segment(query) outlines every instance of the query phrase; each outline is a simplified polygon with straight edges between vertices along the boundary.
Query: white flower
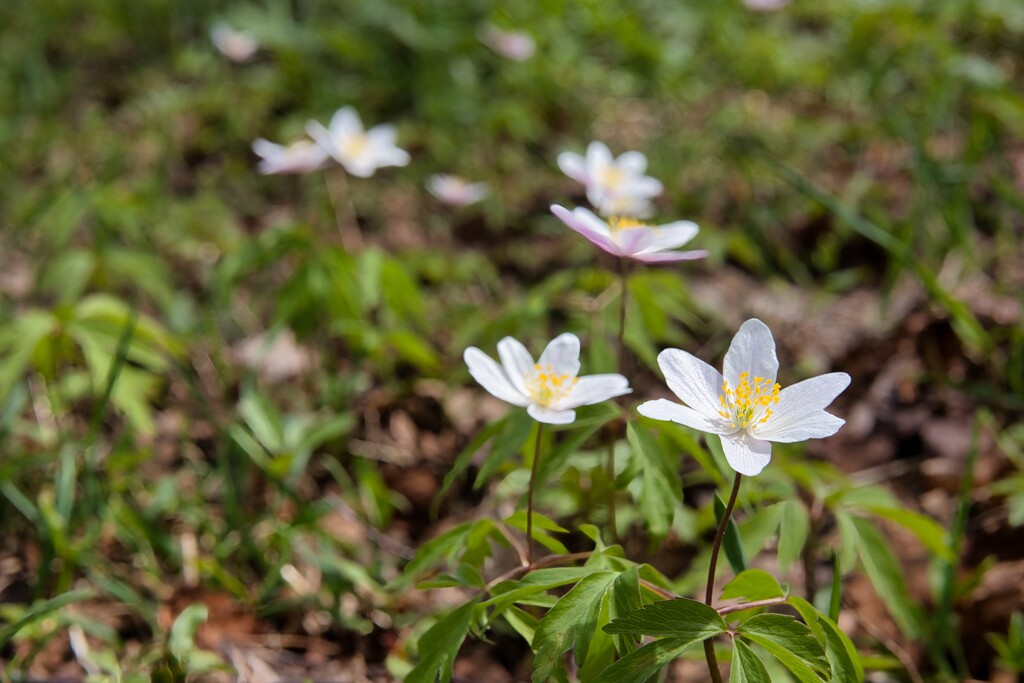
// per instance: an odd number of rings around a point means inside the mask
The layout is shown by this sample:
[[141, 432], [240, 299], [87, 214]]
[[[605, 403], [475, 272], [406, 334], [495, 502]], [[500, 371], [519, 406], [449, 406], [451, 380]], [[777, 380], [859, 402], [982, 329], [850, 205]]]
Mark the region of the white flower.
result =
[[851, 383], [849, 375], [840, 371], [808, 379], [783, 389], [776, 381], [778, 366], [773, 337], [768, 327], [758, 319], [750, 319], [742, 325], [734, 338], [724, 359], [724, 377], [713, 368], [685, 351], [668, 349], [659, 354], [658, 361], [670, 388], [687, 406], [663, 399], [646, 402], [637, 407], [640, 414], [655, 419], [672, 421], [699, 430], [719, 435], [729, 465], [741, 475], [758, 475], [771, 459], [771, 442], [788, 443], [831, 436], [843, 425], [845, 421], [823, 410]]
[[480, 30], [479, 35], [482, 42], [503, 57], [516, 61], [525, 61], [535, 54], [536, 44], [530, 34], [523, 31], [504, 30], [492, 25], [487, 25]]
[[286, 146], [273, 143], [260, 137], [252, 143], [252, 149], [261, 159], [257, 168], [261, 174], [297, 174], [310, 172], [320, 169], [329, 157], [326, 151], [319, 145], [309, 140], [300, 140]]
[[458, 176], [445, 174], [436, 174], [429, 177], [426, 183], [426, 187], [431, 194], [444, 203], [454, 206], [463, 206], [477, 202], [484, 198], [488, 192], [486, 184], [482, 183], [470, 183]]
[[216, 23], [211, 30], [211, 38], [216, 48], [233, 62], [242, 63], [251, 60], [259, 49], [259, 45], [255, 36], [247, 31], [236, 30], [225, 23]]
[[649, 263], [670, 262], [702, 258], [708, 255], [707, 250], [673, 251], [689, 242], [699, 231], [698, 225], [690, 221], [678, 221], [660, 226], [645, 225], [634, 219], [613, 217], [607, 223], [585, 208], [576, 208], [573, 212], [554, 204], [551, 208], [553, 213], [571, 228], [605, 251], [619, 257], [628, 258]]
[[350, 107], [343, 107], [336, 112], [327, 128], [315, 120], [309, 121], [306, 126], [307, 132], [327, 153], [337, 161], [350, 173], [359, 177], [371, 177], [378, 168], [388, 166], [404, 166], [410, 161], [409, 154], [395, 145], [397, 133], [392, 125], [379, 125], [366, 131], [356, 111]]
[[760, 12], [767, 12], [776, 11], [784, 7], [789, 4], [790, 0], [744, 0], [744, 3], [748, 9]]
[[618, 374], [603, 374], [578, 377], [580, 346], [579, 338], [570, 333], [565, 333], [551, 341], [536, 363], [525, 347], [514, 338], [506, 337], [499, 342], [498, 350], [501, 366], [475, 346], [465, 350], [464, 359], [472, 376], [492, 395], [514, 405], [527, 408], [529, 415], [539, 422], [551, 424], [569, 424], [575, 420], [575, 408], [598, 403], [631, 392], [626, 378]]
[[644, 174], [648, 164], [644, 154], [636, 151], [625, 152], [616, 159], [605, 144], [594, 140], [589, 144], [585, 157], [572, 152], [562, 152], [557, 158], [557, 164], [564, 173], [585, 186], [588, 200], [603, 216], [649, 216], [652, 212], [649, 200], [663, 192], [662, 182]]

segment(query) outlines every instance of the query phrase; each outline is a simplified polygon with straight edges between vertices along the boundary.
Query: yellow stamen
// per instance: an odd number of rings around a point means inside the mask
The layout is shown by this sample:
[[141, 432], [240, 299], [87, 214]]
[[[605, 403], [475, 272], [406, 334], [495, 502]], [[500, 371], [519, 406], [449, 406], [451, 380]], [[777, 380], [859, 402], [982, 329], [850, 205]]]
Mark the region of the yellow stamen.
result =
[[550, 406], [555, 402], [568, 396], [578, 381], [576, 377], [565, 374], [555, 374], [553, 367], [549, 364], [544, 365], [536, 364], [532, 372], [526, 378], [527, 389], [531, 398], [536, 403], [543, 406]]
[[632, 228], [645, 227], [649, 227], [649, 224], [644, 223], [632, 217], [626, 216], [611, 216], [608, 221], [609, 228], [614, 232]]
[[730, 424], [734, 429], [738, 422], [742, 428], [752, 430], [764, 423], [774, 414], [770, 406], [778, 404], [781, 385], [768, 378], [756, 376], [751, 381], [750, 372], [744, 372], [740, 374], [738, 385], [733, 389], [727, 380], [723, 383], [719, 399], [722, 410], [718, 411], [720, 416], [730, 420]]

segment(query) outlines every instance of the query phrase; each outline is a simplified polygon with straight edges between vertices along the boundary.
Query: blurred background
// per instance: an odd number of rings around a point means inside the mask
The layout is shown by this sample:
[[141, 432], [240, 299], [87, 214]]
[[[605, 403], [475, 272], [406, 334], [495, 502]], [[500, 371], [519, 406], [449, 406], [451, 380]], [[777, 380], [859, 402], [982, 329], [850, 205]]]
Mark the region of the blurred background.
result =
[[[554, 158], [600, 139], [616, 153], [641, 150], [665, 187], [652, 222], [691, 219], [702, 227], [692, 246], [712, 252], [704, 261], [632, 269], [626, 337], [636, 399], [665, 394], [654, 358], [663, 347], [683, 348], [716, 365], [741, 321], [758, 316], [774, 330], [788, 382], [836, 369], [854, 380], [833, 408], [848, 424], [832, 439], [777, 450], [780, 467], [754, 484], [755, 499], [787, 492], [805, 502], [810, 528], [848, 565], [840, 623], [864, 651], [871, 681], [1012, 680], [1024, 669], [1024, 330], [1022, 322], [1024, 204], [1024, 5], [1016, 0], [686, 1], [495, 3], [483, 0], [269, 0], [262, 2], [47, 0], [0, 6], [0, 663], [5, 680], [225, 680], [236, 673], [247, 680], [400, 680], [416, 658], [415, 640], [454, 598], [401, 585], [402, 569], [424, 541], [465, 520], [509, 510], [525, 488], [521, 424], [479, 458], [479, 433], [506, 412], [468, 378], [461, 352], [513, 334], [535, 352], [562, 330], [584, 338], [584, 372], [611, 371], [620, 290], [613, 261], [552, 217], [549, 204], [586, 205], [584, 189], [559, 171]], [[619, 524], [625, 552], [694, 590], [693, 562], [715, 524], [706, 504], [714, 485], [695, 435], [681, 429], [664, 437], [683, 496], [666, 515], [630, 505], [645, 492], [628, 482]], [[411, 163], [351, 178], [336, 164], [304, 175], [260, 175], [251, 142], [260, 137], [284, 144], [304, 138], [307, 120], [326, 122], [340, 106], [353, 106], [367, 126], [392, 124]], [[601, 456], [585, 442], [553, 472], [541, 503], [568, 527], [603, 522]], [[501, 630], [464, 646], [455, 667], [462, 680], [500, 682], [529, 678], [530, 648]], [[849, 481], [870, 488], [872, 498], [841, 502], [914, 514], [851, 539], [830, 512]], [[435, 173], [453, 173], [489, 186], [479, 204], [449, 207], [424, 189]], [[787, 568], [812, 593], [831, 580], [826, 556]], [[669, 680], [699, 680], [681, 662]]]

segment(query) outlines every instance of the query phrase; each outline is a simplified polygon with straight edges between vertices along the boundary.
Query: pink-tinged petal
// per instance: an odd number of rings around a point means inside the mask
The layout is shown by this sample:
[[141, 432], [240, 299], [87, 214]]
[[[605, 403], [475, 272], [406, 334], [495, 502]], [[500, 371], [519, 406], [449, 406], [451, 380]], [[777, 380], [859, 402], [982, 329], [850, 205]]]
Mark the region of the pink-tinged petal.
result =
[[644, 251], [648, 252], [663, 251], [680, 247], [692, 240], [700, 232], [697, 224], [690, 221], [678, 221], [652, 229], [653, 239]]
[[619, 169], [623, 172], [629, 175], [642, 175], [647, 167], [647, 158], [643, 153], [636, 151], [627, 151], [619, 156], [616, 162]]
[[561, 152], [557, 158], [557, 165], [564, 174], [573, 179], [583, 184], [588, 184], [589, 180], [586, 167], [586, 162], [582, 156], [573, 152]]
[[530, 395], [526, 383], [526, 377], [534, 371], [534, 361], [528, 350], [517, 340], [511, 337], [504, 337], [497, 346], [500, 359], [506, 375], [517, 390], [524, 395]]
[[576, 335], [569, 333], [563, 333], [551, 341], [540, 356], [538, 364], [546, 368], [549, 364], [554, 374], [559, 375], [567, 375], [574, 378], [578, 375], [580, 367], [579, 357], [580, 353], [580, 342]]
[[262, 138], [258, 138], [253, 141], [251, 146], [254, 153], [263, 158], [267, 158], [284, 151], [285, 147], [283, 145], [279, 145]]
[[537, 404], [530, 404], [527, 409], [529, 415], [539, 422], [559, 425], [572, 423], [575, 419], [575, 410], [557, 410], [541, 406]]
[[639, 413], [647, 418], [674, 422], [704, 432], [716, 434], [729, 434], [737, 430], [721, 419], [713, 419], [687, 407], [665, 399], [658, 399], [646, 402], [637, 407]]
[[646, 226], [636, 226], [638, 227], [622, 228], [614, 235], [615, 241], [619, 244], [622, 254], [628, 256], [632, 256], [639, 253], [644, 253], [655, 238], [654, 228]]
[[752, 437], [743, 430], [730, 435], [724, 435], [720, 437], [722, 445], [728, 464], [737, 472], [746, 476], [754, 476], [760, 473], [771, 460], [771, 442], [762, 440]]
[[659, 354], [658, 362], [670, 389], [685, 403], [691, 408], [710, 419], [719, 418], [721, 388], [723, 381], [722, 375], [711, 366], [687, 352], [677, 349], [666, 349]]
[[474, 347], [469, 347], [464, 353], [464, 359], [473, 378], [490, 393], [496, 397], [507, 402], [520, 407], [529, 405], [529, 399], [514, 388], [501, 368], [496, 362], [480, 350]]
[[752, 432], [759, 438], [780, 443], [791, 443], [816, 438], [825, 438], [833, 435], [845, 424], [844, 420], [822, 410], [812, 410], [792, 419], [784, 425], [778, 426], [774, 424], [772, 418]]
[[[595, 229], [592, 222], [579, 215], [572, 213], [560, 206], [556, 205], [550, 207], [553, 213], [569, 227], [583, 236], [594, 244], [607, 252], [617, 256], [621, 255], [619, 247], [609, 235], [607, 225], [600, 221], [597, 217], [590, 214], [596, 222], [601, 224], [603, 229]], [[577, 212], [586, 210], [577, 208]]]
[[751, 373], [748, 380], [752, 383], [757, 376], [772, 381], [776, 379], [779, 365], [775, 349], [775, 343], [769, 328], [759, 319], [753, 318], [743, 323], [733, 339], [724, 359], [723, 374], [734, 390], [738, 385], [740, 374], [745, 371]]
[[568, 409], [586, 405], [596, 404], [615, 397], [631, 393], [627, 378], [618, 374], [598, 374], [579, 378], [569, 394], [563, 399], [554, 403], [551, 407], [555, 409]]
[[636, 260], [648, 263], [662, 263], [701, 259], [707, 257], [710, 253], [706, 250], [696, 250], [694, 251], [673, 251], [637, 254], [630, 257]]
[[329, 128], [333, 136], [342, 136], [347, 137], [364, 134], [364, 127], [360, 118], [354, 108], [348, 106], [338, 109], [332, 117]]

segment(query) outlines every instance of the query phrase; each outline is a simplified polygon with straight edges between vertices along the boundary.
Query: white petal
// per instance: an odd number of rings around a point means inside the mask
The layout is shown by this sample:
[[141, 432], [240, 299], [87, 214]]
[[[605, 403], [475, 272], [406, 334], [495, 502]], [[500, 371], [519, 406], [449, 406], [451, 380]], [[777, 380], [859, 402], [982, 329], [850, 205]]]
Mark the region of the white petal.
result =
[[584, 158], [579, 154], [572, 152], [563, 152], [558, 155], [557, 160], [557, 165], [564, 174], [577, 181], [584, 184], [588, 184], [588, 177]]
[[670, 421], [705, 432], [717, 434], [726, 434], [737, 431], [724, 422], [707, 417], [690, 408], [665, 399], [659, 399], [646, 402], [637, 407], [638, 412], [643, 416], [659, 420]]
[[649, 176], [640, 176], [631, 178], [622, 185], [618, 190], [616, 194], [624, 197], [631, 197], [645, 200], [648, 198], [656, 196], [663, 192], [663, 184], [658, 180]]
[[554, 403], [551, 407], [555, 409], [568, 409], [586, 405], [596, 404], [615, 397], [631, 393], [628, 380], [624, 376], [617, 374], [598, 374], [579, 378], [569, 395], [563, 399]]
[[550, 424], [569, 424], [575, 421], [575, 410], [557, 410], [541, 406], [537, 404], [530, 404], [527, 409], [529, 415], [539, 422]]
[[739, 383], [739, 377], [742, 372], [750, 372], [749, 382], [753, 383], [755, 377], [762, 377], [771, 381], [776, 380], [778, 369], [778, 362], [775, 350], [775, 344], [770, 329], [761, 321], [755, 318], [743, 323], [735, 336], [724, 358], [723, 374], [734, 390]]
[[730, 435], [720, 436], [723, 449], [728, 463], [735, 471], [747, 476], [758, 475], [771, 460], [771, 442], [754, 438], [742, 430]]
[[265, 159], [272, 157], [285, 151], [285, 147], [271, 142], [262, 138], [257, 138], [252, 143], [251, 147], [255, 154]]
[[681, 247], [694, 238], [700, 232], [697, 224], [690, 221], [678, 221], [652, 229], [653, 239], [642, 253], [651, 253]]
[[394, 147], [397, 139], [397, 131], [393, 125], [387, 124], [381, 124], [370, 129], [366, 134], [367, 142], [370, 147], [379, 147], [383, 148], [390, 147]]
[[525, 380], [527, 376], [533, 372], [534, 366], [533, 358], [526, 348], [517, 340], [511, 337], [505, 337], [497, 345], [498, 351], [505, 373], [514, 387], [524, 395], [529, 395]]
[[517, 406], [529, 406], [529, 400], [512, 386], [499, 365], [479, 349], [474, 347], [468, 347], [464, 353], [464, 359], [473, 378], [490, 393], [496, 397]]
[[321, 123], [315, 120], [310, 120], [305, 124], [305, 129], [308, 135], [323, 149], [336, 158], [335, 153], [335, 146], [330, 133]]
[[580, 367], [579, 357], [580, 353], [580, 342], [576, 335], [569, 333], [563, 333], [550, 342], [539, 358], [538, 364], [542, 366], [550, 365], [555, 375], [567, 375], [574, 378], [578, 375]]
[[700, 414], [712, 419], [718, 417], [718, 412], [721, 408], [719, 399], [724, 378], [714, 368], [687, 352], [676, 349], [666, 349], [659, 354], [658, 362], [670, 389], [685, 403]]
[[574, 209], [571, 215], [574, 220], [579, 223], [582, 227], [607, 236], [611, 236], [611, 231], [607, 222], [602, 220], [592, 212], [585, 208], [579, 207]]
[[792, 443], [814, 438], [824, 438], [834, 434], [845, 424], [844, 420], [822, 410], [815, 410], [803, 413], [780, 426], [775, 424], [772, 417], [763, 425], [754, 430], [754, 434], [759, 438], [782, 443]]
[[599, 141], [592, 141], [588, 146], [586, 153], [586, 165], [589, 177], [593, 178], [601, 168], [605, 168], [613, 163], [613, 157], [608, 147], [603, 143]]
[[337, 136], [341, 135], [347, 137], [354, 135], [360, 135], [364, 133], [364, 128], [360, 118], [354, 108], [348, 106], [338, 109], [332, 117], [329, 128], [333, 136]]
[[618, 168], [625, 173], [629, 175], [642, 175], [647, 167], [647, 158], [643, 153], [636, 151], [627, 151], [618, 157], [616, 161]]

